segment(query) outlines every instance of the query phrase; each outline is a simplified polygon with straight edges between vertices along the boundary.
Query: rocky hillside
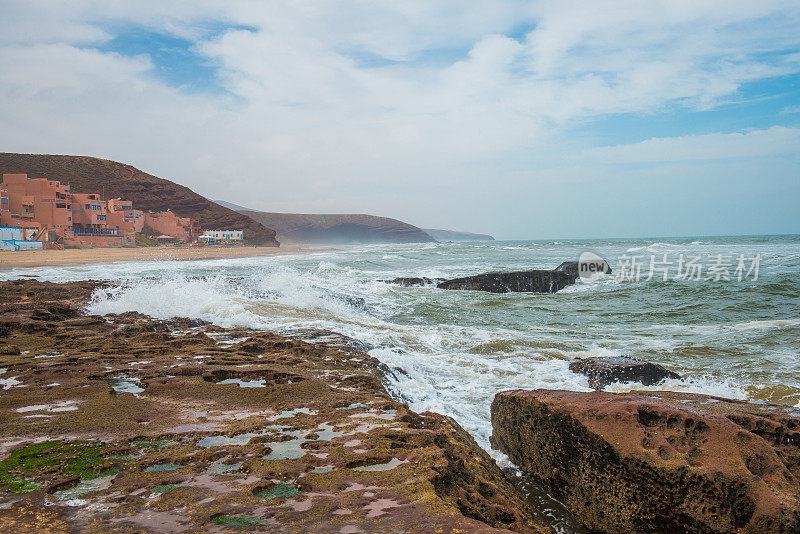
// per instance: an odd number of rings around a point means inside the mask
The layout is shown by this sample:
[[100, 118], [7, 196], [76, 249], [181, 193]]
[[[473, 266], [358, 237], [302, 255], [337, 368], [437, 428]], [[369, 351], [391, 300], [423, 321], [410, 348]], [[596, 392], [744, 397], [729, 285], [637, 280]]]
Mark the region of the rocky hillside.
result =
[[279, 239], [296, 243], [331, 244], [378, 243], [402, 243], [433, 242], [433, 238], [422, 230], [412, 225], [395, 219], [362, 214], [300, 214], [272, 213], [249, 210], [242, 210], [241, 213], [277, 232]]
[[439, 229], [422, 229], [436, 240], [441, 242], [454, 241], [493, 241], [494, 237], [487, 234], [480, 234]]
[[119, 197], [133, 201], [135, 208], [147, 211], [155, 211], [167, 208], [179, 215], [199, 219], [202, 229], [243, 229], [245, 238], [249, 243], [267, 246], [279, 246], [275, 231], [240, 213], [219, 205], [176, 183], [146, 173], [132, 166], [113, 161], [83, 156], [0, 153], [0, 173], [27, 173], [30, 177], [51, 179], [69, 183], [74, 192], [86, 193], [93, 192], [104, 193], [106, 198]]

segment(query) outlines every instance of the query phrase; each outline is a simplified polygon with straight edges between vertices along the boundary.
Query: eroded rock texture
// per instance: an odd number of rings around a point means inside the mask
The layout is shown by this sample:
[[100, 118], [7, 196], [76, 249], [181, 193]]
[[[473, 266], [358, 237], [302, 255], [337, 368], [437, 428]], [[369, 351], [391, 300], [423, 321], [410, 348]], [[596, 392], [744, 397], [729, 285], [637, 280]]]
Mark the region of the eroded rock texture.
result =
[[85, 316], [79, 308], [101, 284], [97, 282], [58, 284], [18, 281], [0, 283], [0, 532], [224, 532], [232, 529], [277, 532], [550, 532], [485, 452], [453, 419], [433, 413], [416, 414], [390, 397], [382, 386], [379, 362], [340, 339], [315, 344], [250, 330], [227, 330], [193, 319], [156, 320], [134, 312], [104, 316]]
[[513, 462], [561, 501], [589, 528], [603, 532], [634, 532], [759, 533], [800, 531], [800, 485], [800, 411], [794, 408], [755, 404], [701, 395], [667, 392], [613, 394], [599, 391], [590, 393], [544, 390], [517, 390], [498, 393], [492, 405], [493, 445], [507, 454]]

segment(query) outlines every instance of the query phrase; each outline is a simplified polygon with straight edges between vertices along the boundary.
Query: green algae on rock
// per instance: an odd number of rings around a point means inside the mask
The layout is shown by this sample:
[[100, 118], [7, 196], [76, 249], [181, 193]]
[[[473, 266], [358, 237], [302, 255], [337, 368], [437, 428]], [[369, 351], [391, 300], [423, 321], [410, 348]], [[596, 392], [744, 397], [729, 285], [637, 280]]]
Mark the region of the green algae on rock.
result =
[[12, 451], [7, 458], [0, 462], [0, 486], [6, 486], [13, 493], [26, 493], [42, 487], [41, 483], [34, 481], [45, 473], [55, 473], [63, 477], [79, 477], [85, 481], [108, 475], [112, 465], [105, 457], [106, 449], [102, 444], [86, 441], [78, 441], [70, 442], [58, 440], [32, 444]]
[[295, 495], [305, 493], [292, 484], [282, 483], [276, 483], [271, 487], [258, 490], [253, 494], [257, 497], [264, 499], [283, 498], [283, 499], [291, 497]]
[[265, 522], [262, 518], [247, 516], [218, 515], [212, 518], [212, 524], [224, 526], [250, 526], [263, 524]]

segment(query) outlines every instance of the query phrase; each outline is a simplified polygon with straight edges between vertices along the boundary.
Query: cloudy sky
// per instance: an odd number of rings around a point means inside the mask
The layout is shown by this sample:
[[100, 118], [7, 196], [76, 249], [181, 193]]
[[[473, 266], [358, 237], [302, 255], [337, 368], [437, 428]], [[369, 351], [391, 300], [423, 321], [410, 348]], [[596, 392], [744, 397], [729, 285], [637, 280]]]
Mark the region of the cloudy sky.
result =
[[204, 195], [267, 211], [368, 213], [396, 217], [420, 226], [493, 233], [498, 238], [545, 238], [800, 233], [800, 4], [795, 0], [726, 0], [490, 2], [411, 0], [396, 1], [136, 0], [0, 0], [0, 147], [2, 151], [92, 155], [121, 161], [187, 186]]

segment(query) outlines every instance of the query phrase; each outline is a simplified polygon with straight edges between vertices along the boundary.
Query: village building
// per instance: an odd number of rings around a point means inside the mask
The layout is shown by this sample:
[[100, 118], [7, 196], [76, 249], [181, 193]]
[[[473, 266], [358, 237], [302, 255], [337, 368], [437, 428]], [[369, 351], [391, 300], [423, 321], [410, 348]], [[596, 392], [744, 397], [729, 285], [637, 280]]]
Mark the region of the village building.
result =
[[19, 241], [57, 242], [66, 245], [89, 246], [108, 246], [132, 243], [134, 234], [142, 229], [144, 222], [143, 211], [133, 209], [132, 202], [119, 199], [104, 201], [97, 193], [73, 193], [68, 184], [41, 178], [30, 178], [25, 174], [3, 174], [0, 183], [0, 226], [21, 229], [23, 239], [13, 239]]
[[72, 227], [71, 208], [71, 194], [69, 185], [64, 185], [57, 181], [42, 179], [29, 179], [26, 174], [3, 174], [3, 179], [0, 183], [0, 188], [6, 190], [7, 210], [2, 211], [0, 225], [10, 227], [17, 227], [27, 229], [33, 229], [37, 231], [36, 240], [42, 240], [48, 228], [71, 236]]
[[108, 200], [107, 205], [108, 210], [107, 217], [107, 225], [111, 227], [116, 227], [124, 235], [131, 235], [141, 232], [144, 225], [145, 217], [143, 211], [133, 209], [132, 201], [126, 201], [118, 198]]
[[237, 241], [243, 240], [243, 231], [239, 230], [215, 230], [213, 231], [206, 231], [198, 237], [198, 242], [205, 244], [214, 244], [222, 242]]
[[192, 218], [180, 217], [170, 210], [163, 210], [159, 212], [149, 212], [144, 215], [144, 225], [163, 236], [170, 236], [184, 243], [192, 243], [196, 241], [200, 233], [200, 226], [198, 221]]
[[43, 241], [31, 240], [35, 236], [36, 230], [17, 227], [5, 226], [0, 226], [0, 250], [18, 251], [21, 250], [39, 250], [43, 248]]

